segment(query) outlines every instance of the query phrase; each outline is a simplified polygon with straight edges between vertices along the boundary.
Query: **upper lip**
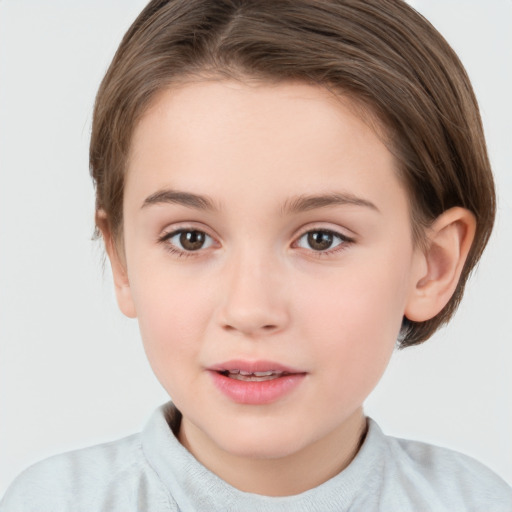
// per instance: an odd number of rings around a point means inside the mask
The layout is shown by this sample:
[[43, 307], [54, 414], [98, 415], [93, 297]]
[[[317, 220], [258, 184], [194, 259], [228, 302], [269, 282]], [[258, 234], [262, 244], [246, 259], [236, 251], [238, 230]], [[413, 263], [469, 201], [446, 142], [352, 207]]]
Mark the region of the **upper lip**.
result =
[[289, 374], [306, 373], [304, 371], [272, 361], [262, 360], [240, 360], [231, 360], [208, 367], [210, 371], [222, 372], [238, 370], [250, 373], [261, 372], [266, 372], [270, 371]]

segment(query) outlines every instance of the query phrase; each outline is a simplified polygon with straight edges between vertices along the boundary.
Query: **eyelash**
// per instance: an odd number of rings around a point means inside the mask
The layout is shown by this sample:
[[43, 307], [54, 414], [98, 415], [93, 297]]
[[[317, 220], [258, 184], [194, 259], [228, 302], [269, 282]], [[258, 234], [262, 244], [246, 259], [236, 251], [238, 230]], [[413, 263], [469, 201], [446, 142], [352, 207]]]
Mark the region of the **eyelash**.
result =
[[192, 257], [197, 256], [200, 254], [202, 247], [196, 251], [190, 250], [180, 249], [173, 244], [168, 241], [178, 235], [186, 233], [199, 233], [207, 237], [212, 240], [214, 239], [204, 231], [202, 230], [191, 228], [180, 228], [171, 232], [163, 234], [158, 240], [159, 243], [163, 244], [166, 250], [170, 253], [176, 256], [181, 257]]
[[331, 236], [333, 239], [338, 241], [338, 244], [325, 250], [318, 250], [303, 248], [317, 257], [326, 257], [344, 250], [351, 244], [354, 242], [354, 239], [333, 230], [322, 228], [313, 228], [304, 232], [297, 238], [293, 244], [293, 246], [297, 246], [301, 239], [311, 234], [319, 234]]
[[[333, 230], [319, 228], [317, 229], [309, 229], [296, 238], [291, 247], [296, 247], [300, 240], [311, 234], [319, 234], [332, 236], [332, 238], [338, 240], [338, 244], [325, 250], [303, 249], [318, 257], [325, 257], [346, 249], [348, 245], [353, 243], [354, 239]], [[204, 231], [198, 229], [188, 228], [181, 228], [165, 234], [158, 238], [158, 243], [163, 244], [166, 250], [173, 255], [180, 257], [195, 257], [200, 255], [203, 249], [209, 248], [212, 244], [205, 248], [202, 247], [197, 250], [193, 250], [179, 249], [176, 245], [169, 242], [173, 237], [187, 233], [198, 233], [204, 235], [213, 241], [213, 237]]]

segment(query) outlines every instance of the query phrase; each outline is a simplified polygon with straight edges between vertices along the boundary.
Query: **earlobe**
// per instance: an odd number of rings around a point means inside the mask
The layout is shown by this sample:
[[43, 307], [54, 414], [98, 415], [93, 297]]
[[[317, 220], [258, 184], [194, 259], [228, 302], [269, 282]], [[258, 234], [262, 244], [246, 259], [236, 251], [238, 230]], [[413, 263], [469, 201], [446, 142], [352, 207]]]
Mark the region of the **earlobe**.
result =
[[113, 277], [117, 301], [120, 309], [123, 314], [131, 319], [137, 316], [132, 296], [125, 259], [119, 251], [119, 243], [115, 240], [110, 228], [109, 222], [106, 213], [102, 210], [96, 211], [96, 223], [102, 235], [111, 266]]
[[445, 306], [452, 296], [456, 288], [475, 235], [476, 223], [475, 217], [469, 210], [459, 207], [455, 207], [446, 211], [438, 217], [428, 230], [426, 246], [423, 251], [417, 250], [417, 273], [412, 276], [411, 288], [405, 312], [405, 316], [411, 321], [422, 322], [430, 319], [437, 315]]

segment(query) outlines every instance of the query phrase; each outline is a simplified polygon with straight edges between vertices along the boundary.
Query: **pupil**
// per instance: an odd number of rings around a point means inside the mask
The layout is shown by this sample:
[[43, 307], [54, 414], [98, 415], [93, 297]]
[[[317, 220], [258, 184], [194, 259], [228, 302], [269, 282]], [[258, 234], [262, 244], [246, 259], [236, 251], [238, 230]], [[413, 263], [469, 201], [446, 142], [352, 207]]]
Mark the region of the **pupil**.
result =
[[187, 231], [181, 233], [180, 238], [180, 242], [183, 248], [190, 251], [194, 251], [200, 249], [204, 245], [205, 239], [205, 234], [201, 232], [197, 231]]
[[319, 231], [317, 232], [310, 232], [308, 235], [308, 244], [312, 249], [320, 251], [329, 249], [333, 242], [333, 234], [326, 232]]

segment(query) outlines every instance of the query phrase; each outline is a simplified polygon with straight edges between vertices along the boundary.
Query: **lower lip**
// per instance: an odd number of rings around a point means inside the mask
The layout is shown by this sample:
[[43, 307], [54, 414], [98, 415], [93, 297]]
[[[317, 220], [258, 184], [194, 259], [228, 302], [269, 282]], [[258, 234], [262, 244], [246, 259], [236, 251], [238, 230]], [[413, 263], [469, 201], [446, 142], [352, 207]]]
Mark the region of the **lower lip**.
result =
[[274, 379], [262, 381], [243, 381], [227, 377], [216, 371], [211, 371], [210, 373], [217, 388], [226, 396], [233, 401], [240, 404], [259, 405], [270, 404], [286, 396], [299, 386], [306, 374], [301, 373], [285, 375]]

